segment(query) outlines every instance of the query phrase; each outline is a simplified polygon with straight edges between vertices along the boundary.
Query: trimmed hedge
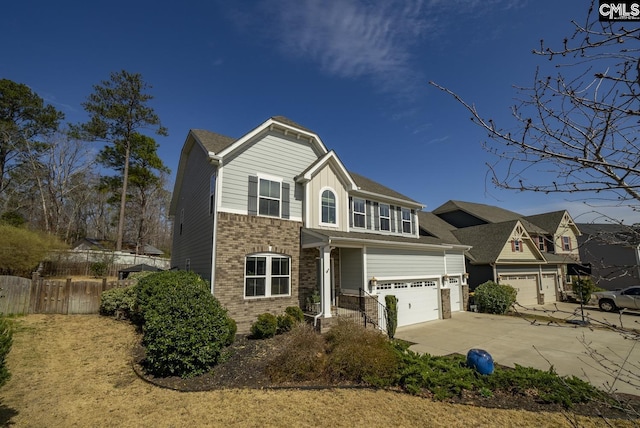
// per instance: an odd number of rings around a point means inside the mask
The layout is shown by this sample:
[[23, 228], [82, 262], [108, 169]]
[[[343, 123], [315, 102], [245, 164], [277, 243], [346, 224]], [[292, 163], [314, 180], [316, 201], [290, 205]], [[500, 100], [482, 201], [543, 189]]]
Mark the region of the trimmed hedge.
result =
[[223, 348], [232, 342], [235, 335], [235, 322], [229, 319], [226, 311], [209, 291], [208, 284], [195, 273], [179, 271], [169, 271], [150, 275], [140, 280], [137, 288], [138, 294], [137, 302], [143, 334], [143, 344], [146, 349], [145, 369], [154, 376], [176, 376], [187, 377], [197, 375], [207, 371], [219, 361]]
[[256, 321], [250, 326], [251, 335], [253, 338], [258, 339], [270, 338], [276, 335], [278, 328], [278, 320], [276, 316], [270, 313], [264, 313], [259, 315]]
[[505, 314], [512, 306], [516, 302], [517, 292], [512, 286], [505, 284], [498, 284], [492, 281], [487, 281], [477, 287], [474, 291], [474, 299], [479, 312], [495, 314]]
[[135, 312], [137, 297], [136, 286], [127, 286], [129, 287], [117, 288], [113, 288], [105, 291], [101, 294], [100, 315], [111, 316], [118, 314], [128, 318]]

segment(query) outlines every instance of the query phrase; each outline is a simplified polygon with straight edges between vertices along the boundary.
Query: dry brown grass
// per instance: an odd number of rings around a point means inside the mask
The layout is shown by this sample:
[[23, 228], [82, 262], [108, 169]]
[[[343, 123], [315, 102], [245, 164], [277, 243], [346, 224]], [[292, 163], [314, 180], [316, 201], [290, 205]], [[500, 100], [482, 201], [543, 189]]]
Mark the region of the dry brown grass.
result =
[[[473, 427], [480, 426], [572, 426], [566, 415], [508, 410], [497, 410], [436, 402], [404, 394], [371, 390], [263, 390], [235, 389], [219, 391], [184, 393], [158, 388], [138, 378], [131, 369], [131, 349], [136, 340], [133, 328], [129, 324], [98, 316], [31, 315], [17, 320], [13, 348], [7, 361], [13, 377], [0, 391], [0, 424], [18, 427], [91, 426], [145, 427], [150, 426], [192, 427], [205, 426], [361, 426], [365, 427], [394, 426]], [[603, 420], [578, 417], [574, 421], [580, 426], [603, 426]], [[616, 426], [631, 425], [621, 421], [613, 421]]]

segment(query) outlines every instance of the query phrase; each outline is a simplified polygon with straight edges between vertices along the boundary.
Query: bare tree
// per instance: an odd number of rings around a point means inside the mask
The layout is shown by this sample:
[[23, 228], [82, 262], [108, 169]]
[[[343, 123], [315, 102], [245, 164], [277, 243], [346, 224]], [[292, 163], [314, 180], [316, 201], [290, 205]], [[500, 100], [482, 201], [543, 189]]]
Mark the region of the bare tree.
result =
[[487, 118], [455, 92], [436, 83], [431, 84], [452, 96], [470, 112], [472, 121], [488, 132], [489, 141], [484, 144], [485, 149], [496, 156], [498, 160], [489, 166], [491, 179], [494, 185], [507, 189], [548, 193], [588, 193], [591, 199], [602, 198], [616, 205], [627, 205], [636, 209], [640, 208], [640, 150], [639, 142], [640, 98], [640, 26], [633, 22], [600, 22], [593, 0], [585, 22], [572, 21], [575, 28], [573, 35], [565, 39], [559, 49], [549, 48], [544, 41], [532, 53], [547, 58], [554, 72], [543, 72], [550, 67], [539, 67], [536, 71], [532, 87], [518, 89], [521, 100], [510, 109], [518, 126], [515, 133]]
[[88, 195], [89, 184], [88, 179], [92, 169], [94, 156], [88, 147], [77, 140], [70, 138], [67, 132], [61, 131], [46, 138], [41, 151], [27, 150], [21, 153], [24, 175], [32, 182], [33, 195], [37, 197], [39, 204], [38, 217], [42, 223], [40, 228], [48, 233], [52, 233], [68, 241], [73, 228], [77, 227], [76, 216], [81, 204], [85, 202]]

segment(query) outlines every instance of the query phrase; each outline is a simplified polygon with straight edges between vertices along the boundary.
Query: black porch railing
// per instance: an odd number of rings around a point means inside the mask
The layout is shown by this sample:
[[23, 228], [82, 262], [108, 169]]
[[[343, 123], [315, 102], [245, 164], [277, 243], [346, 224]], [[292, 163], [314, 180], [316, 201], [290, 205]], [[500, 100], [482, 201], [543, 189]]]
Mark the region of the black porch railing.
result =
[[338, 296], [335, 309], [335, 315], [342, 318], [350, 319], [355, 322], [362, 322], [365, 328], [370, 327], [378, 328], [386, 333], [386, 307], [378, 301], [378, 297], [369, 293], [361, 287], [357, 295], [348, 295], [342, 294]]

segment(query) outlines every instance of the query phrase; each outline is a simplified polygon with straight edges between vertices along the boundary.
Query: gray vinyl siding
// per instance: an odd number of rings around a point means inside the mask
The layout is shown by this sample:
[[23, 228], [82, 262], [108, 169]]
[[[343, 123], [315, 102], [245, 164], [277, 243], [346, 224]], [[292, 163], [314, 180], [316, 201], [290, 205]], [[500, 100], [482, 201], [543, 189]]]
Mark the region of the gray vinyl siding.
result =
[[[206, 154], [195, 147], [189, 156], [184, 173], [182, 186], [179, 190], [179, 200], [175, 212], [171, 265], [180, 269], [185, 269], [186, 259], [190, 259], [190, 269], [200, 275], [207, 280], [211, 279], [212, 242], [213, 238], [213, 216], [209, 212], [210, 190], [210, 176], [217, 170], [208, 161]], [[180, 234], [180, 224], [181, 212], [184, 208], [184, 219], [182, 227], [182, 234]]]
[[445, 270], [443, 252], [438, 252], [416, 251], [396, 249], [367, 248], [367, 278], [374, 276], [377, 278], [394, 277], [413, 277], [418, 278], [438, 276], [442, 275]]
[[283, 183], [289, 183], [290, 209], [290, 218], [301, 218], [303, 199], [298, 192], [294, 192], [295, 186], [294, 177], [298, 175], [317, 159], [318, 154], [307, 140], [298, 140], [281, 135], [268, 133], [261, 136], [254, 142], [246, 145], [241, 152], [229, 158], [225, 157], [222, 176], [222, 199], [220, 209], [243, 213], [247, 212], [248, 202], [248, 177], [257, 174], [266, 174], [283, 179]]
[[446, 263], [447, 273], [462, 273], [466, 272], [465, 265], [464, 255], [462, 253], [458, 253], [446, 252]]
[[340, 279], [341, 289], [357, 292], [359, 288], [364, 287], [363, 280], [363, 271], [362, 250], [354, 248], [340, 248]]

